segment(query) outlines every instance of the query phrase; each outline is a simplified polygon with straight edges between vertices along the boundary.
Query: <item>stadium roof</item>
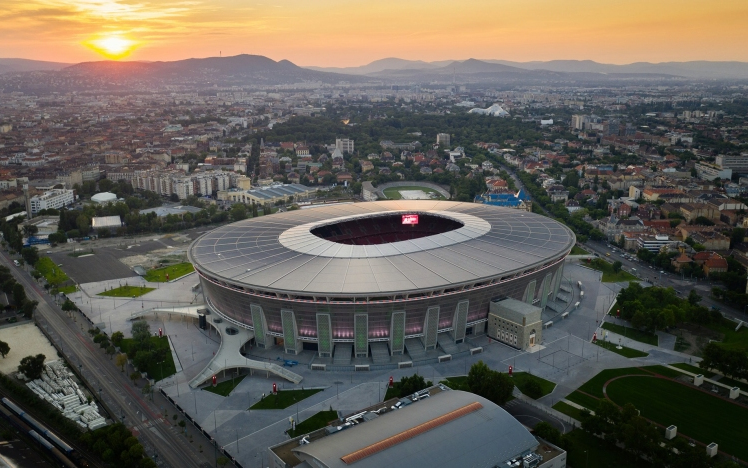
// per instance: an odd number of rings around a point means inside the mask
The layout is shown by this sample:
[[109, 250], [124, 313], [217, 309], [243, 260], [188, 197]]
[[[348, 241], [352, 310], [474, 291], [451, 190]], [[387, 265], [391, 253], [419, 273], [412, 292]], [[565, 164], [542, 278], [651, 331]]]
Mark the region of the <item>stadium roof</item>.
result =
[[352, 464], [358, 468], [427, 466], [436, 468], [461, 466], [470, 467], [494, 466], [535, 449], [540, 443], [516, 419], [499, 406], [475, 394], [459, 391], [444, 391], [350, 428], [292, 449], [299, 459], [316, 459], [329, 468], [343, 468]]
[[[565, 226], [549, 218], [523, 211], [477, 204], [443, 201], [408, 201], [396, 200], [327, 206], [308, 210], [300, 210], [245, 220], [213, 230], [197, 239], [189, 248], [189, 257], [198, 269], [211, 277], [248, 289], [294, 295], [325, 296], [383, 296], [443, 289], [463, 284], [468, 285], [524, 272], [560, 259], [567, 255], [576, 240], [573, 233]], [[344, 245], [314, 236], [309, 230], [339, 220], [383, 215], [387, 213], [428, 213], [453, 219], [463, 223], [463, 228], [417, 239], [376, 245]]]

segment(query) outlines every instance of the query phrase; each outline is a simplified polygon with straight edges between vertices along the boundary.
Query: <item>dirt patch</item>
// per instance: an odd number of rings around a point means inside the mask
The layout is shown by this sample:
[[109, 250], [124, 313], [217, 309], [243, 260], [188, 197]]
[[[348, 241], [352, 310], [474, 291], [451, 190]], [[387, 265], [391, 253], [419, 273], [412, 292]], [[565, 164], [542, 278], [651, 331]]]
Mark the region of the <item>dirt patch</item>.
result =
[[672, 332], [675, 336], [679, 338], [679, 341], [689, 347], [678, 350], [684, 353], [694, 355], [700, 355], [703, 348], [711, 341], [720, 341], [724, 338], [723, 335], [708, 328], [698, 325], [688, 323], [684, 323], [683, 325]]
[[152, 251], [148, 253], [136, 255], [120, 258], [119, 260], [126, 265], [133, 267], [138, 265], [142, 266], [146, 269], [155, 268], [162, 266], [166, 266], [172, 264], [187, 262], [186, 250], [177, 248], [166, 248]]

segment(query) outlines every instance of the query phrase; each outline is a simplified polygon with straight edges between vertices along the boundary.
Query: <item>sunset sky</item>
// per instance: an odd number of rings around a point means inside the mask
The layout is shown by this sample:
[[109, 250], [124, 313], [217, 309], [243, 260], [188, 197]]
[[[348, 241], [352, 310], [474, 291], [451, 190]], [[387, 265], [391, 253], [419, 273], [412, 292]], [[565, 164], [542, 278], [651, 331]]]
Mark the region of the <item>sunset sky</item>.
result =
[[472, 58], [516, 60], [587, 59], [609, 63], [628, 63], [638, 61], [735, 60], [748, 62], [748, 0], [579, 0], [572, 2], [553, 0], [279, 0], [262, 3], [239, 0], [1, 0], [0, 5], [0, 56], [66, 62], [88, 61], [109, 58], [132, 60], [169, 60], [246, 53], [290, 60], [298, 65], [357, 66], [388, 56], [429, 61]]

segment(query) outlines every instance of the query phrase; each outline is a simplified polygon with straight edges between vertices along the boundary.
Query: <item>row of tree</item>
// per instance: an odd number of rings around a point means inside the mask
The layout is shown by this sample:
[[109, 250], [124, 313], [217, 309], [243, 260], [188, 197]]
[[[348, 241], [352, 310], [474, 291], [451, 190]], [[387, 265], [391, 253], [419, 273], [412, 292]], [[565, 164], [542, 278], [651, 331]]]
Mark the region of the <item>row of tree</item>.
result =
[[38, 302], [29, 299], [26, 294], [25, 287], [16, 281], [9, 268], [0, 265], [0, 289], [10, 297], [11, 297], [16, 309], [21, 311], [27, 318], [31, 318], [34, 310], [38, 304]]
[[704, 369], [713, 369], [728, 377], [739, 379], [748, 379], [748, 353], [741, 349], [728, 349], [714, 342], [710, 342], [703, 350], [702, 360], [698, 365]]
[[668, 327], [687, 321], [692, 323], [705, 324], [712, 323], [721, 319], [719, 312], [700, 305], [701, 298], [695, 290], [691, 291], [687, 299], [678, 298], [674, 289], [657, 287], [644, 288], [637, 282], [631, 282], [628, 287], [621, 290], [617, 300], [617, 308], [620, 312], [621, 318], [631, 321], [633, 326], [651, 331]]

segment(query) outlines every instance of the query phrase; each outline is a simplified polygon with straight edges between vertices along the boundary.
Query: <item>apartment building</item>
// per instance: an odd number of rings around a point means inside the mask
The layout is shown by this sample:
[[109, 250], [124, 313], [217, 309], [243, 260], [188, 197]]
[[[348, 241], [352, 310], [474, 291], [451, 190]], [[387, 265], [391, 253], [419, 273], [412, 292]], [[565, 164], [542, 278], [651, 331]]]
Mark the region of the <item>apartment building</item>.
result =
[[36, 195], [30, 198], [29, 203], [32, 216], [42, 210], [49, 209], [58, 209], [73, 204], [75, 200], [75, 196], [73, 190], [63, 189], [52, 189], [40, 195]]

